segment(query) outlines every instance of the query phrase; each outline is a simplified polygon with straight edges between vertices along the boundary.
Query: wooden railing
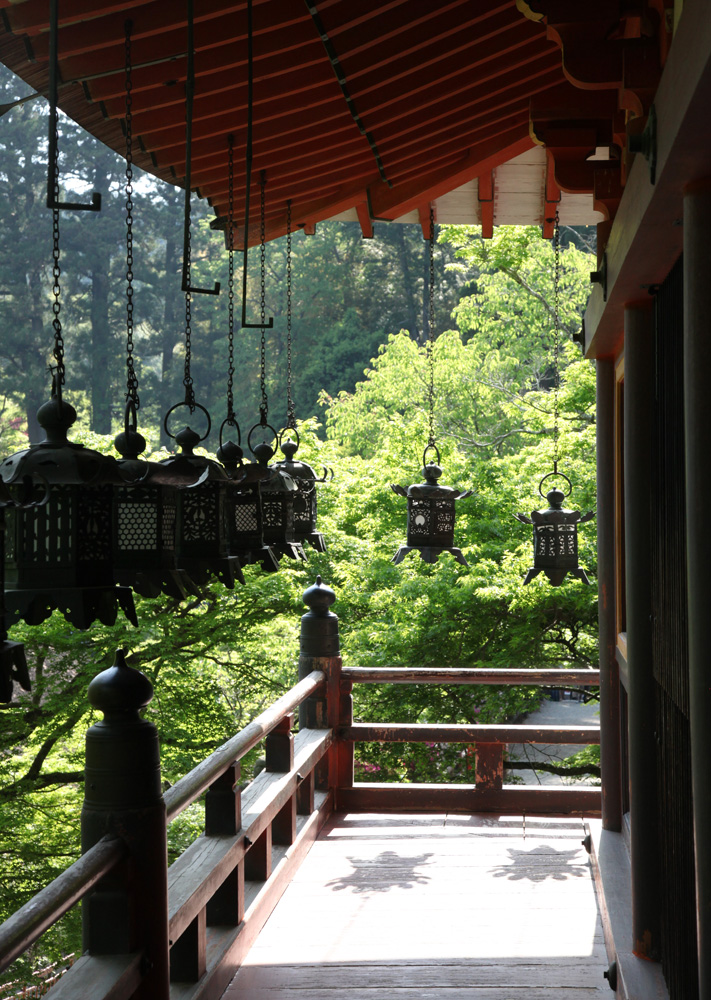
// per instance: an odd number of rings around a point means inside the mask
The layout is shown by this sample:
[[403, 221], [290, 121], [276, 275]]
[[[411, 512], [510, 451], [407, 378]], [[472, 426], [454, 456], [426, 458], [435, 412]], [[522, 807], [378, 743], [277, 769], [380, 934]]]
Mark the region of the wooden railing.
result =
[[[52, 999], [95, 1000], [139, 997], [219, 997], [331, 811], [333, 799], [327, 787], [318, 788], [317, 767], [328, 752], [333, 734], [327, 729], [292, 732], [295, 709], [324, 687], [324, 673], [312, 670], [291, 690], [167, 791], [164, 798], [168, 823], [205, 792], [205, 831], [167, 870], [167, 899], [157, 901], [144, 894], [140, 883], [134, 887], [135, 904], [148, 911], [152, 920], [166, 923], [170, 953], [169, 980], [148, 985], [154, 959], [149, 950], [139, 947], [114, 955], [100, 945], [81, 957], [50, 991]], [[0, 972], [6, 968], [77, 902], [113, 878], [128, 888], [135, 879], [130, 846], [121, 836], [105, 835], [72, 865], [0, 927]], [[266, 767], [241, 793], [239, 761], [264, 739]], [[94, 920], [107, 925], [108, 940], [123, 920], [122, 913], [95, 907]], [[125, 900], [119, 899], [115, 910], [123, 910]], [[88, 936], [102, 937], [95, 927]]]
[[[600, 726], [574, 727], [514, 725], [455, 725], [353, 723], [351, 691], [354, 683], [513, 685], [595, 687], [599, 686], [599, 670], [532, 670], [461, 668], [418, 669], [349, 667], [340, 670], [340, 715], [337, 726], [338, 753], [341, 762], [336, 797], [336, 808], [352, 811], [388, 811], [397, 810], [557, 814], [583, 813], [588, 816], [600, 815], [601, 797], [600, 788], [583, 786], [503, 786], [504, 756], [507, 746], [512, 744], [593, 745], [600, 742]], [[472, 744], [475, 752], [475, 784], [353, 784], [354, 742], [415, 742]]]
[[[588, 744], [599, 742], [599, 727], [466, 726], [353, 723], [352, 690], [354, 683], [498, 684], [597, 686], [598, 671], [447, 669], [343, 668], [338, 651], [338, 619], [327, 609], [334, 595], [319, 582], [304, 595], [312, 610], [303, 617], [298, 684], [161, 796], [157, 747], [156, 729], [138, 718], [137, 708], [148, 699], [125, 695], [135, 678], [147, 679], [121, 662], [99, 676], [92, 703], [106, 713], [104, 720], [88, 732], [86, 797], [82, 817], [83, 857], [0, 927], [0, 972], [5, 968], [82, 897], [85, 953], [50, 991], [52, 1000], [199, 1000], [218, 1000], [332, 810], [427, 811], [600, 814], [599, 788], [503, 786], [503, 759], [507, 743]], [[473, 744], [476, 762], [474, 785], [354, 784], [354, 744], [362, 740]], [[166, 825], [205, 794], [205, 831], [168, 869], [166, 857]], [[266, 769], [240, 792], [240, 760], [264, 739]], [[299, 733], [292, 734], [295, 710], [299, 709]], [[118, 691], [127, 703], [117, 712]]]

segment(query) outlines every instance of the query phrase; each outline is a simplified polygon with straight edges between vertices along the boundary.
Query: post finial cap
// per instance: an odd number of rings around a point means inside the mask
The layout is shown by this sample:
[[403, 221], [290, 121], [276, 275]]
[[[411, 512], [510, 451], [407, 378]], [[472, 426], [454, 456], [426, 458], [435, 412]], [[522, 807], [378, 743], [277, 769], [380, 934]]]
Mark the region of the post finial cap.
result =
[[153, 687], [148, 678], [140, 671], [129, 666], [126, 661], [126, 650], [117, 649], [113, 666], [98, 674], [89, 684], [88, 697], [91, 704], [106, 715], [127, 714], [134, 715], [142, 708], [149, 704], [153, 696]]
[[306, 590], [303, 596], [303, 601], [310, 609], [313, 614], [325, 616], [329, 613], [329, 607], [335, 602], [336, 598], [334, 590], [323, 583], [320, 575], [318, 575], [314, 584]]

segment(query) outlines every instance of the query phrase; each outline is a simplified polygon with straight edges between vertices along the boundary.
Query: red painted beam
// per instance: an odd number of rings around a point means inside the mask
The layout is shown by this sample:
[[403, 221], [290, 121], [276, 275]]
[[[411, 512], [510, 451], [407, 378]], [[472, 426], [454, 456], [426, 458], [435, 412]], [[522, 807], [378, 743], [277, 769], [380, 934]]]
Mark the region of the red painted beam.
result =
[[480, 208], [480, 214], [482, 234], [482, 238], [489, 239], [493, 237], [494, 217], [494, 205], [495, 189], [494, 170], [490, 169], [478, 176], [478, 200]]
[[359, 223], [361, 227], [362, 235], [363, 239], [372, 239], [374, 235], [373, 221], [370, 215], [370, 210], [367, 201], [357, 203], [356, 208]]
[[544, 198], [544, 211], [542, 231], [543, 237], [547, 239], [553, 238], [555, 217], [561, 195], [560, 189], [555, 179], [555, 164], [552, 152], [547, 151], [546, 158], [546, 168]]

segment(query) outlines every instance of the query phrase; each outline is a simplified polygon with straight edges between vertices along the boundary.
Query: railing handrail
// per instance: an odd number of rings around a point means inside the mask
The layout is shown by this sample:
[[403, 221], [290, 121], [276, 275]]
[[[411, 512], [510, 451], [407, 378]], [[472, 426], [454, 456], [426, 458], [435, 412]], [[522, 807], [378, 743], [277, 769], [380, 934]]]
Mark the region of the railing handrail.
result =
[[358, 742], [397, 742], [518, 744], [527, 743], [574, 745], [592, 745], [599, 742], [600, 726], [576, 726], [505, 724], [473, 724], [381, 723], [356, 723], [338, 728], [338, 738]]
[[263, 712], [237, 734], [220, 747], [167, 790], [164, 796], [167, 812], [167, 821], [170, 822], [201, 795], [232, 763], [239, 760], [272, 731], [283, 717], [294, 710], [325, 683], [325, 674], [318, 669], [310, 673]]
[[9, 965], [32, 945], [50, 926], [58, 921], [72, 906], [86, 895], [102, 877], [109, 873], [127, 854], [126, 844], [119, 838], [111, 838], [107, 835], [99, 841], [49, 884], [34, 896], [0, 926], [0, 972], [4, 971]]
[[599, 687], [600, 672], [596, 669], [455, 668], [357, 667], [342, 667], [342, 677], [356, 683], [416, 683], [485, 684], [534, 686], [550, 684], [557, 687], [567, 685]]

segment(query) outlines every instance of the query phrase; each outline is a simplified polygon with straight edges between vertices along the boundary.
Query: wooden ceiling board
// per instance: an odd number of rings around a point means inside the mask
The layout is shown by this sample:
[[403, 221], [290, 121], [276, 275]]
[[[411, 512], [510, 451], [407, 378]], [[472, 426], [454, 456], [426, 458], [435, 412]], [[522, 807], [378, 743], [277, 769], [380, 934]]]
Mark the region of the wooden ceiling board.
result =
[[[253, 198], [260, 170], [267, 170], [266, 213], [269, 239], [284, 233], [286, 200], [291, 199], [296, 217], [304, 226], [370, 204], [372, 216], [393, 219], [414, 212], [452, 190], [466, 188], [459, 197], [467, 217], [478, 212], [471, 200], [476, 178], [530, 149], [529, 106], [535, 96], [540, 121], [553, 124], [546, 111], [548, 93], [573, 108], [562, 49], [571, 32], [554, 24], [559, 8], [550, 0], [530, 0], [529, 7], [551, 7], [532, 20], [513, 0], [358, 0], [311, 0], [310, 5], [284, 0], [254, 0]], [[58, 39], [61, 108], [119, 154], [124, 149], [124, 35], [127, 16], [132, 22], [132, 99], [136, 164], [178, 185], [185, 172], [185, 80], [187, 69], [187, 5], [163, 0], [61, 0]], [[247, 117], [247, 0], [199, 0], [194, 17], [195, 81], [191, 167], [193, 187], [215, 207], [217, 229], [225, 224], [228, 135], [234, 136], [236, 227], [241, 226], [245, 196], [244, 169]], [[0, 59], [32, 85], [46, 91], [49, 47], [47, 0], [27, 0], [13, 5], [1, 0]], [[530, 164], [520, 173], [498, 174], [497, 212], [508, 197], [541, 199], [541, 206], [526, 205], [526, 217], [543, 212], [540, 175]], [[621, 7], [617, 0], [607, 0], [596, 22], [595, 4], [585, 2], [573, 17], [576, 45], [588, 30], [599, 47]], [[577, 143], [599, 105], [587, 94], [580, 128], [564, 133]], [[609, 119], [610, 92], [599, 90], [600, 120]], [[525, 211], [512, 203], [506, 212]]]

